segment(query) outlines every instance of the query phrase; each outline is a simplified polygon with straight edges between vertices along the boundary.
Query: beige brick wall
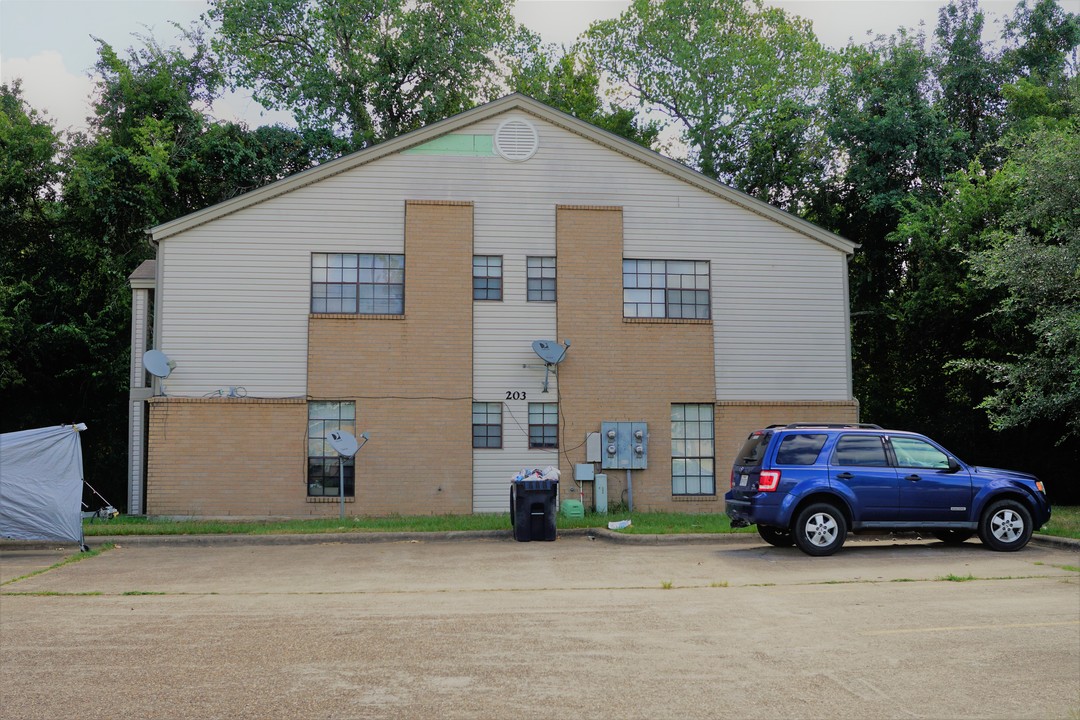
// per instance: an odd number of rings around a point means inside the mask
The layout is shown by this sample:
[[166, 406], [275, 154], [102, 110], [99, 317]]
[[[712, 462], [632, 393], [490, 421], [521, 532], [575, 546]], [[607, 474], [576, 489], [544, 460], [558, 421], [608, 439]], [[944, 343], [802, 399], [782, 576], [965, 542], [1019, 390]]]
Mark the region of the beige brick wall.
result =
[[859, 407], [857, 401], [805, 401], [779, 402], [757, 401], [725, 401], [716, 404], [715, 422], [718, 491], [726, 492], [730, 481], [730, 471], [736, 455], [750, 432], [776, 424], [786, 424], [796, 422], [859, 422]]
[[[638, 321], [622, 319], [622, 211], [618, 208], [561, 207], [557, 208], [558, 337], [572, 340], [572, 347], [559, 371], [559, 386], [564, 422], [561, 443], [565, 449], [562, 459], [564, 473], [572, 473], [571, 463], [585, 462], [584, 438], [587, 432], [598, 431], [603, 421], [646, 421], [649, 427], [649, 468], [633, 472], [634, 509], [672, 509], [670, 462], [671, 403], [711, 403], [715, 401], [713, 330], [710, 321]], [[609, 497], [613, 503], [625, 499], [626, 472], [622, 470], [609, 470]], [[716, 499], [677, 503], [680, 510], [718, 511]], [[572, 494], [572, 483], [563, 482], [563, 493]]]
[[312, 399], [355, 400], [357, 409], [357, 432], [370, 431], [372, 439], [357, 456], [357, 499], [350, 511], [359, 514], [430, 514], [471, 513], [472, 502], [471, 402], [472, 392], [472, 299], [473, 209], [471, 203], [413, 202], [406, 203], [405, 240], [405, 316], [374, 318], [353, 316], [313, 317], [309, 318], [308, 391]]
[[148, 458], [147, 514], [181, 516], [256, 515], [300, 516], [316, 511], [316, 506], [306, 507], [305, 461], [307, 410], [303, 400], [201, 399], [156, 397], [149, 400], [150, 412]]

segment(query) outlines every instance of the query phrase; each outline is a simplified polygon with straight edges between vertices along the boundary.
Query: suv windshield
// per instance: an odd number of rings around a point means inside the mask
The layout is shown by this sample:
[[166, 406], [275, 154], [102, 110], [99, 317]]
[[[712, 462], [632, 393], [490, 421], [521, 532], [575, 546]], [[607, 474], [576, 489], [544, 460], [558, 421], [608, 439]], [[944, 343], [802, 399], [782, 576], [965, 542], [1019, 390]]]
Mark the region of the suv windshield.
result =
[[747, 438], [738, 454], [737, 463], [744, 466], [760, 466], [772, 435], [772, 432], [754, 432]]

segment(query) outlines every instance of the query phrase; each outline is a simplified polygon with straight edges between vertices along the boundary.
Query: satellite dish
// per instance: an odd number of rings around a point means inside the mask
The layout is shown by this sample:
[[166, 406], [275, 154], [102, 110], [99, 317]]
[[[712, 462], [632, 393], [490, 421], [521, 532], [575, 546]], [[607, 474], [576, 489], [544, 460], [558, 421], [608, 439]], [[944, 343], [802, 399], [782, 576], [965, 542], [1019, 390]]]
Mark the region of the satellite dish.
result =
[[563, 360], [570, 345], [570, 340], [564, 341], [565, 345], [559, 345], [557, 341], [551, 340], [537, 340], [532, 343], [532, 350], [545, 362], [545, 375], [542, 392], [547, 394], [548, 386], [549, 374], [552, 368], [557, 365]]
[[360, 447], [355, 437], [349, 432], [342, 430], [334, 430], [326, 436], [327, 441], [338, 454], [344, 457], [351, 457], [355, 455]]
[[161, 350], [152, 349], [143, 354], [143, 365], [150, 374], [160, 378], [167, 378], [175, 366], [175, 362], [171, 360]]
[[537, 340], [532, 343], [532, 350], [548, 365], [555, 365], [561, 362], [564, 358], [570, 344], [567, 340], [565, 347], [552, 340]]

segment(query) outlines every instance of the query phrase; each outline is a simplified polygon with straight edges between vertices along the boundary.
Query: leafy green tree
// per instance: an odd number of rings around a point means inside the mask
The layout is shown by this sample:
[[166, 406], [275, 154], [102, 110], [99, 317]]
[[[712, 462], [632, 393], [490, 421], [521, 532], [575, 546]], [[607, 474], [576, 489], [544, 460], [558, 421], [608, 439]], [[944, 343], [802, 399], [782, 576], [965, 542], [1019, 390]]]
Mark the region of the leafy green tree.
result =
[[1018, 340], [1019, 350], [1006, 354], [953, 363], [953, 367], [978, 371], [995, 384], [995, 391], [981, 402], [996, 429], [1009, 429], [1044, 422], [1054, 422], [1060, 441], [1080, 438], [1080, 181], [1080, 122], [1066, 129], [1037, 131], [1017, 145], [1003, 173], [1011, 177], [1016, 189], [1009, 211], [1000, 216], [997, 226], [988, 234], [991, 245], [970, 254], [976, 282], [985, 287], [1002, 291], [1004, 296], [996, 308], [995, 318], [1003, 329]]
[[[106, 289], [116, 280], [119, 269], [108, 261], [113, 253], [74, 227], [66, 203], [58, 191], [72, 171], [56, 131], [22, 100], [17, 86], [0, 89], [0, 135], [0, 163], [4, 194], [3, 231], [0, 235], [0, 346], [4, 351], [0, 381], [0, 429], [7, 431], [82, 421], [92, 428], [83, 438], [86, 479], [95, 484], [101, 479], [122, 481], [126, 423], [122, 379], [127, 366], [117, 368], [113, 338], [124, 331], [128, 318], [116, 304], [116, 295]], [[119, 503], [124, 495], [111, 494]]]
[[1023, 0], [1012, 17], [1006, 20], [1004, 33], [1007, 44], [1003, 57], [1003, 63], [1009, 78], [1002, 91], [1008, 102], [1006, 118], [1010, 130], [1019, 136], [1066, 122], [1075, 111], [1074, 103], [1080, 92], [1076, 82], [1078, 67], [1077, 50], [1080, 45], [1080, 15], [1065, 12], [1055, 0], [1037, 0], [1032, 8]]
[[1080, 43], [1080, 16], [1065, 11], [1056, 0], [1034, 0], [1033, 6], [1029, 7], [1028, 0], [1021, 0], [1012, 17], [1006, 19], [1004, 26], [1004, 36], [1009, 46], [1004, 57], [1006, 63], [1014, 74], [1039, 81], [1050, 86], [1060, 86], [1066, 78], [1077, 73], [1077, 47]]
[[[831, 55], [818, 42], [807, 21], [763, 5], [759, 0], [634, 0], [619, 18], [594, 23], [583, 38], [587, 54], [613, 82], [629, 88], [630, 99], [638, 105], [665, 113], [676, 121], [682, 143], [690, 150], [690, 162], [704, 174], [737, 186], [760, 190], [777, 183], [776, 197], [786, 198], [804, 178], [807, 169], [817, 167], [801, 156], [820, 147], [813, 137], [820, 127], [817, 111], [819, 96], [831, 66]], [[753, 160], [768, 160], [765, 170], [746, 170]], [[798, 139], [787, 143], [779, 134], [793, 131]]]
[[990, 314], [1000, 295], [970, 279], [969, 253], [986, 245], [985, 235], [995, 219], [1008, 210], [1015, 189], [1011, 178], [975, 163], [948, 178], [938, 196], [913, 196], [905, 201], [897, 229], [888, 236], [891, 243], [902, 249], [902, 267], [897, 285], [879, 303], [879, 314], [892, 329], [894, 347], [881, 349], [883, 365], [866, 370], [881, 381], [872, 386], [884, 395], [872, 399], [876, 422], [919, 428], [931, 434], [963, 456], [988, 459], [987, 449], [999, 443], [978, 404], [993, 388], [987, 379], [974, 373], [951, 374], [944, 371], [949, 362], [969, 356], [973, 348], [996, 355], [1005, 351], [1013, 341]]
[[253, 89], [255, 98], [266, 107], [292, 111], [300, 128], [332, 132], [345, 140], [340, 149], [358, 149], [442, 119], [496, 96], [500, 76], [498, 60], [507, 50], [515, 32], [511, 0], [213, 0], [206, 19], [221, 26], [213, 44], [227, 64], [232, 84]]
[[116, 504], [124, 503], [130, 327], [130, 292], [125, 279], [151, 252], [144, 229], [312, 166], [325, 152], [325, 145], [283, 128], [261, 128], [253, 132], [237, 124], [212, 122], [205, 113], [222, 84], [213, 59], [196, 39], [189, 54], [151, 42], [123, 57], [99, 40], [98, 87], [90, 133], [68, 138], [66, 144], [21, 98], [16, 86], [0, 91], [0, 183], [5, 201], [0, 221], [0, 402], [3, 430], [84, 420], [92, 429], [83, 438], [86, 478]]
[[512, 91], [525, 94], [580, 119], [646, 147], [653, 147], [662, 129], [658, 121], [642, 121], [633, 110], [612, 105], [606, 107], [602, 94], [599, 72], [594, 62], [582, 54], [577, 47], [569, 49], [541, 44], [538, 37], [527, 32], [511, 63], [508, 83]]
[[826, 105], [830, 116], [827, 134], [841, 155], [840, 172], [829, 180], [818, 197], [813, 219], [863, 246], [849, 264], [852, 311], [853, 372], [856, 390], [867, 418], [890, 423], [901, 411], [895, 403], [897, 378], [902, 377], [909, 347], [891, 305], [911, 269], [907, 243], [890, 237], [900, 221], [906, 203], [938, 196], [948, 173], [962, 166], [955, 145], [958, 135], [937, 102], [934, 62], [922, 35], [902, 31], [888, 39], [880, 38], [866, 46], [850, 45], [843, 53], [843, 69], [828, 89]]
[[808, 213], [824, 180], [835, 175], [839, 170], [835, 163], [834, 149], [824, 132], [825, 123], [819, 108], [812, 104], [797, 99], [785, 98], [750, 131], [747, 141], [745, 164], [733, 181], [739, 189], [773, 205], [799, 215]]
[[976, 0], [959, 0], [940, 8], [935, 35], [936, 75], [941, 87], [941, 108], [951, 123], [963, 132], [963, 138], [958, 140], [957, 149], [965, 158], [974, 159], [981, 151], [989, 149], [1001, 134], [1005, 102], [1000, 87], [1003, 83], [1004, 69], [1000, 58], [983, 41], [985, 17]]
[[[35, 332], [44, 325], [47, 333], [53, 325], [41, 312], [49, 308], [38, 304], [37, 299], [49, 296], [58, 281], [48, 272], [56, 263], [55, 236], [62, 217], [57, 190], [64, 169], [60, 155], [61, 141], [51, 123], [24, 101], [19, 81], [0, 86], [0, 239], [0, 394], [26, 386], [33, 366], [34, 343], [40, 340]], [[19, 429], [9, 423], [15, 414], [10, 406], [5, 408], [3, 426], [7, 429]]]

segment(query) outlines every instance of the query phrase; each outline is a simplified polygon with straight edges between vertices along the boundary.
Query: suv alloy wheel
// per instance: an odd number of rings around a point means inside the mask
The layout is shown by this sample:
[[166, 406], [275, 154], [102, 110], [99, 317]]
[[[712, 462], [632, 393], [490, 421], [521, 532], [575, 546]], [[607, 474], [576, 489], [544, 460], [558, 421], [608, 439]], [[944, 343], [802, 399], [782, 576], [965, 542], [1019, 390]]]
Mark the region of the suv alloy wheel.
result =
[[979, 533], [981, 541], [994, 550], [1003, 551], [1012, 551], [1019, 550], [1027, 544], [1033, 531], [1031, 515], [1025, 507], [1016, 501], [1006, 499], [993, 504], [985, 511], [979, 526]]
[[833, 554], [839, 550], [845, 541], [847, 533], [847, 525], [844, 515], [835, 506], [825, 503], [817, 503], [809, 506], [800, 512], [793, 526], [794, 541], [802, 551], [813, 556], [824, 556]]

